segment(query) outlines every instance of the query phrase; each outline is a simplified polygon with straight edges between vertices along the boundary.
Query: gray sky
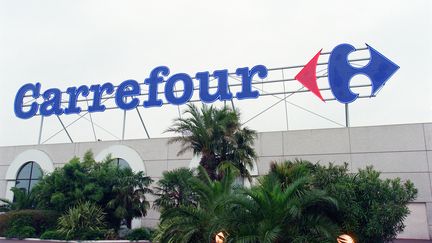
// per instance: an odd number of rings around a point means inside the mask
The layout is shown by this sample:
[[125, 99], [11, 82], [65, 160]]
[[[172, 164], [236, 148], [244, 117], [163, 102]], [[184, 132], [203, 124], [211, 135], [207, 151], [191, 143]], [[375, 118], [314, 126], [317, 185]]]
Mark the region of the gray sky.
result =
[[[43, 90], [55, 87], [65, 90], [69, 86], [110, 82], [118, 84], [127, 79], [135, 79], [141, 83], [155, 66], [164, 65], [170, 67], [172, 73], [183, 72], [193, 75], [199, 71], [212, 71], [225, 68], [234, 72], [236, 68], [264, 64], [267, 68], [303, 64], [310, 60], [320, 48], [329, 51], [338, 44], [346, 42], [360, 47], [368, 43], [401, 67], [374, 99], [357, 100], [350, 107], [352, 126], [378, 125], [386, 124], [432, 122], [432, 81], [430, 75], [432, 52], [432, 0], [338, 1], [257, 1], [253, 0], [235, 1], [172, 1], [46, 0], [40, 1], [0, 0], [0, 146], [37, 143], [40, 117], [24, 120], [14, 117], [13, 104], [17, 90], [25, 83], [40, 82]], [[321, 103], [312, 93], [290, 96], [289, 101], [318, 113], [340, 123], [344, 123], [343, 105], [336, 102]], [[164, 131], [178, 114], [176, 105], [159, 108], [140, 109], [152, 137], [168, 136]], [[261, 131], [286, 130], [285, 109], [283, 102], [246, 125]], [[289, 129], [306, 129], [338, 126], [288, 104]], [[118, 137], [121, 137], [123, 111], [116, 110], [92, 115], [95, 122]], [[240, 108], [245, 121], [278, 100], [273, 97], [262, 97], [257, 100], [236, 101], [236, 106]], [[69, 128], [74, 141], [91, 141], [93, 137], [90, 124], [87, 120], [82, 119]], [[128, 112], [126, 138], [144, 138], [145, 134], [135, 112]], [[42, 140], [44, 141], [61, 128], [56, 117], [48, 117], [45, 121]], [[116, 139], [111, 134], [96, 126], [97, 137], [103, 140]], [[66, 135], [61, 133], [46, 143], [68, 142]], [[62, 115], [62, 119], [66, 125], [76, 119], [76, 115]], [[322, 80], [319, 87], [328, 85], [326, 80]], [[367, 89], [360, 94], [369, 95], [371, 90]], [[354, 78], [352, 82], [362, 82], [361, 78]], [[268, 87], [276, 91], [282, 87]]]

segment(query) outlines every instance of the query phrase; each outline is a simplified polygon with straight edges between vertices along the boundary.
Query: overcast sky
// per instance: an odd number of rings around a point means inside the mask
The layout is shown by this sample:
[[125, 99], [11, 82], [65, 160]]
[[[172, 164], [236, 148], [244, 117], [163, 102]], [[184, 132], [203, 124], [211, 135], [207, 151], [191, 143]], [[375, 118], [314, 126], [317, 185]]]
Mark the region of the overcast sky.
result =
[[[64, 90], [68, 87], [84, 84], [88, 85], [107, 82], [118, 84], [127, 79], [135, 79], [141, 83], [155, 66], [164, 65], [170, 67], [172, 73], [183, 72], [193, 75], [199, 71], [212, 71], [223, 68], [234, 72], [236, 68], [263, 64], [269, 68], [303, 64], [309, 61], [320, 48], [329, 51], [340, 43], [349, 43], [359, 47], [369, 44], [401, 67], [375, 98], [358, 100], [350, 105], [350, 121], [353, 126], [432, 122], [432, 79], [430, 75], [432, 64], [432, 0], [338, 1], [256, 1], [252, 0], [236, 1], [176, 1], [42, 0], [34, 1], [12, 0], [0, 0], [0, 146], [31, 144], [37, 144], [40, 122], [40, 116], [25, 121], [16, 117], [13, 110], [14, 98], [18, 89], [25, 83], [41, 82], [43, 90], [55, 87]], [[341, 124], [345, 122], [343, 105], [335, 101], [323, 103], [310, 93], [294, 95], [288, 99], [291, 103], [287, 104], [289, 130], [336, 127], [341, 126], [298, 108], [300, 106]], [[170, 136], [164, 132], [178, 114], [177, 106], [164, 106], [160, 108], [140, 108], [151, 137]], [[96, 138], [103, 140], [121, 138], [123, 111], [114, 110], [93, 114], [92, 118], [100, 127], [96, 126]], [[286, 130], [285, 103], [281, 103], [245, 125], [260, 131]], [[235, 101], [236, 106], [241, 110], [244, 122], [278, 101], [276, 97], [262, 97], [257, 100]], [[88, 115], [68, 128], [74, 141], [92, 141], [94, 138]], [[127, 115], [126, 139], [146, 137], [135, 111], [129, 111]], [[52, 116], [45, 119], [42, 140], [46, 140], [62, 128], [57, 118]], [[65, 133], [60, 133], [45, 143], [69, 142]], [[61, 119], [67, 125], [76, 119], [78, 115], [62, 115]], [[271, 90], [281, 90], [283, 86], [261, 87]], [[329, 84], [326, 79], [319, 82], [321, 88]], [[370, 95], [370, 89], [364, 89], [360, 95]], [[365, 82], [355, 77], [352, 82]], [[302, 87], [296, 84], [288, 89]], [[290, 77], [296, 73], [286, 73]]]

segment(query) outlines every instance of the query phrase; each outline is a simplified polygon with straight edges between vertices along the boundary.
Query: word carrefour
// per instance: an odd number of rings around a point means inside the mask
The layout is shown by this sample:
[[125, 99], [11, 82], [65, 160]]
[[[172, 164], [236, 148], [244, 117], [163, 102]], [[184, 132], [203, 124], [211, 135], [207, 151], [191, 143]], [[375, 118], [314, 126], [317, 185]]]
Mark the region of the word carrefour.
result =
[[[174, 105], [182, 105], [191, 100], [194, 90], [193, 78], [199, 82], [199, 97], [202, 102], [209, 103], [234, 99], [254, 99], [260, 96], [259, 90], [253, 90], [252, 80], [257, 77], [264, 80], [268, 74], [268, 69], [263, 65], [257, 65], [251, 68], [245, 67], [236, 69], [235, 73], [241, 80], [241, 90], [234, 95], [229, 88], [228, 79], [229, 75], [228, 70], [216, 70], [211, 75], [208, 71], [196, 73], [193, 77], [185, 73], [177, 73], [170, 76], [170, 69], [164, 65], [154, 68], [144, 82], [148, 87], [147, 99], [143, 101], [136, 97], [142, 95], [140, 83], [135, 80], [125, 80], [116, 87], [110, 82], [88, 86], [70, 87], [64, 92], [56, 88], [49, 88], [42, 92], [42, 85], [38, 83], [29, 83], [22, 86], [18, 91], [15, 98], [14, 107], [16, 116], [23, 119], [28, 119], [39, 113], [42, 116], [69, 114], [78, 114], [83, 110], [79, 105], [79, 98], [88, 98], [92, 101], [88, 107], [88, 112], [103, 112], [106, 108], [102, 101], [104, 95], [114, 95], [115, 102], [118, 108], [125, 110], [131, 110], [138, 106], [149, 107], [159, 107], [163, 105], [163, 101], [159, 95], [159, 85], [165, 82], [163, 94], [167, 102]], [[328, 65], [328, 76], [330, 89], [337, 100], [342, 103], [349, 103], [355, 100], [359, 95], [352, 92], [350, 88], [350, 80], [356, 75], [366, 75], [372, 81], [372, 95], [374, 95], [396, 71], [399, 67], [374, 49], [369, 46], [370, 58], [369, 63], [365, 66], [360, 68], [351, 66], [348, 60], [348, 55], [357, 49], [348, 44], [341, 44], [334, 48], [330, 54]], [[317, 85], [316, 70], [317, 62], [321, 52], [320, 50], [303, 68], [294, 78], [322, 100], [324, 100]], [[210, 87], [210, 76], [217, 80], [218, 84], [216, 90], [211, 92]], [[24, 104], [24, 100], [27, 96], [34, 98], [30, 105]], [[175, 90], [176, 83], [183, 83], [183, 90], [179, 91]], [[67, 106], [62, 107], [62, 99], [68, 100]], [[38, 103], [36, 99], [42, 97], [43, 101]], [[178, 92], [182, 94], [177, 96]]]

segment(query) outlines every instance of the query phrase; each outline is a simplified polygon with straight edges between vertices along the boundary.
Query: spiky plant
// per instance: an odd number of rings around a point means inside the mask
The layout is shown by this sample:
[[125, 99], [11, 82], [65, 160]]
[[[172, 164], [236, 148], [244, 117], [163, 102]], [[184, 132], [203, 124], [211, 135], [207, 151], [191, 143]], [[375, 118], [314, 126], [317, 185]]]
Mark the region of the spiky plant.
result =
[[63, 215], [58, 219], [59, 232], [65, 235], [67, 239], [80, 239], [80, 235], [89, 232], [100, 232], [105, 230], [105, 214], [102, 209], [102, 208], [93, 203], [86, 201], [88, 202], [80, 202], [75, 206], [71, 208]]
[[254, 140], [256, 137], [256, 131], [246, 128], [242, 128], [240, 121], [240, 113], [227, 107], [224, 107], [219, 109], [212, 106], [203, 105], [201, 109], [192, 104], [188, 104], [188, 109], [184, 112], [184, 116], [175, 120], [171, 128], [165, 131], [180, 134], [180, 136], [172, 138], [169, 142], [172, 143], [177, 142], [181, 143], [182, 147], [178, 154], [182, 154], [187, 151], [191, 151], [196, 155], [201, 155], [200, 165], [206, 169], [207, 173], [212, 180], [221, 179], [223, 175], [217, 173], [217, 169], [221, 163], [227, 162], [233, 164], [240, 172], [242, 177], [250, 177], [249, 170], [253, 165], [253, 160], [257, 157], [253, 147]]

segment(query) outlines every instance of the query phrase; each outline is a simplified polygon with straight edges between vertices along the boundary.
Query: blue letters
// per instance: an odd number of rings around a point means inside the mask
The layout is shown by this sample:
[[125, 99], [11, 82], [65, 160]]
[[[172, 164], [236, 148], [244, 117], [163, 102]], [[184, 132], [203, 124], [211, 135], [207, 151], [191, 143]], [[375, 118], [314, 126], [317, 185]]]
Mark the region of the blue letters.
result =
[[[165, 96], [168, 102], [172, 104], [179, 105], [183, 104], [189, 101], [191, 98], [193, 94], [193, 82], [190, 76], [186, 74], [182, 73], [179, 73], [174, 75], [168, 79], [167, 83], [165, 85]], [[184, 87], [183, 91], [183, 95], [179, 97], [174, 96], [174, 89], [175, 83], [178, 81], [183, 81]]]
[[40, 114], [43, 116], [49, 116], [53, 114], [58, 115], [59, 115], [63, 114], [63, 110], [61, 107], [61, 91], [58, 89], [54, 88], [46, 90], [43, 94], [43, 98], [46, 100], [41, 104], [40, 109]]
[[159, 83], [163, 83], [163, 78], [159, 77], [159, 73], [160, 73], [165, 76], [169, 75], [170, 71], [168, 67], [164, 66], [159, 66], [161, 67], [157, 67], [152, 70], [149, 78], [145, 79], [144, 83], [149, 85], [149, 89], [148, 100], [143, 103], [144, 107], [162, 106], [163, 103], [162, 100], [157, 98], [158, 92], [158, 87], [157, 87]]
[[28, 119], [32, 117], [37, 113], [39, 105], [35, 101], [31, 103], [30, 108], [28, 111], [23, 111], [23, 104], [24, 96], [25, 96], [27, 92], [31, 91], [32, 93], [31, 97], [36, 98], [40, 97], [40, 90], [41, 86], [40, 83], [33, 84], [29, 83], [22, 86], [18, 91], [16, 95], [14, 105], [14, 109], [16, 116], [22, 119]]
[[199, 96], [202, 102], [210, 103], [219, 100], [228, 100], [232, 99], [232, 95], [229, 90], [228, 83], [228, 70], [218, 70], [213, 73], [213, 76], [218, 79], [218, 83], [217, 90], [214, 94], [210, 94], [209, 76], [209, 72], [201, 72], [196, 74], [196, 79], [199, 80]]
[[105, 110], [106, 109], [105, 105], [102, 105], [101, 102], [102, 95], [105, 90], [106, 94], [112, 94], [114, 91], [114, 86], [110, 83], [106, 83], [102, 85], [102, 86], [98, 84], [99, 85], [94, 85], [90, 86], [90, 92], [91, 90], [94, 94], [93, 99], [93, 104], [88, 107], [88, 111], [91, 112], [101, 112]]
[[128, 110], [133, 109], [138, 106], [139, 102], [138, 98], [132, 98], [131, 102], [126, 102], [126, 98], [130, 96], [139, 95], [140, 93], [140, 87], [138, 82], [134, 80], [127, 80], [123, 82], [117, 87], [115, 98], [116, 105], [120, 108], [124, 110]]
[[236, 94], [237, 99], [243, 99], [256, 98], [259, 96], [259, 92], [255, 90], [256, 91], [252, 91], [252, 85], [253, 77], [256, 73], [257, 74], [259, 78], [263, 79], [267, 77], [268, 72], [267, 68], [263, 65], [255, 65], [249, 72], [249, 68], [245, 67], [246, 68], [239, 68], [235, 71], [237, 75], [242, 77], [242, 90]]
[[69, 94], [69, 102], [68, 107], [65, 108], [64, 111], [65, 114], [78, 114], [81, 112], [81, 108], [79, 107], [77, 107], [77, 103], [79, 94], [82, 94], [83, 97], [87, 97], [89, 94], [89, 89], [87, 86], [83, 85], [78, 88], [78, 89], [75, 87], [69, 87], [66, 91], [67, 94]]

